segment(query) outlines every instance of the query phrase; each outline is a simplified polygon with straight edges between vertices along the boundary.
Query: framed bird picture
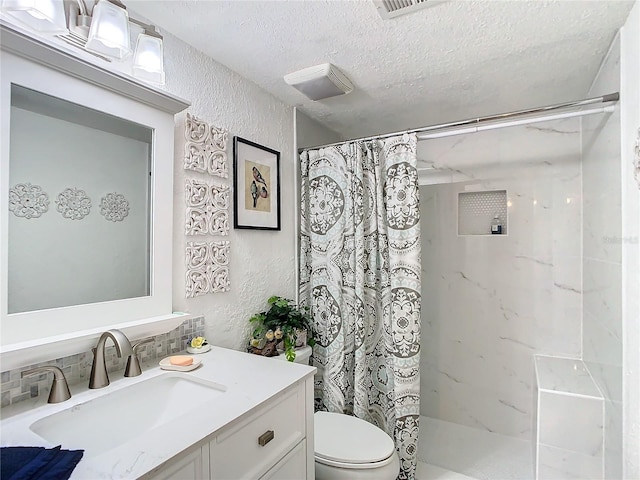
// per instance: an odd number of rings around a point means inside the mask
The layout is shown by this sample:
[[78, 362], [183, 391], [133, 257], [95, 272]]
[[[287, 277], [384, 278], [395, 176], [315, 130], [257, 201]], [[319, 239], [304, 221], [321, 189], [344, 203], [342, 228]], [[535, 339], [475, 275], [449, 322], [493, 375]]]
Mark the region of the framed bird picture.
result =
[[276, 151], [239, 137], [234, 136], [234, 229], [281, 230], [280, 202], [280, 176], [279, 167], [280, 153]]

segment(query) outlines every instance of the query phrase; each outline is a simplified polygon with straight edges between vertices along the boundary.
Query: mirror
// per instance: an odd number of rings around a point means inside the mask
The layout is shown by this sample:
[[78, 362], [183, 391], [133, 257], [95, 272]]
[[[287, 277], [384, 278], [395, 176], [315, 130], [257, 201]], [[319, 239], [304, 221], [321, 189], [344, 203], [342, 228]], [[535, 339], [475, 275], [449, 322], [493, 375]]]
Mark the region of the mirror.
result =
[[153, 130], [147, 127], [14, 84], [11, 88], [9, 185], [8, 257], [8, 314], [147, 296], [150, 292], [150, 199], [151, 159]]
[[119, 328], [132, 340], [168, 332], [182, 323], [190, 315], [172, 311], [173, 202], [182, 196], [173, 190], [174, 149], [175, 114], [189, 107], [189, 102], [94, 63], [93, 56], [79, 57], [71, 47], [50, 44], [0, 23], [0, 186], [0, 359], [3, 371], [91, 350], [101, 333], [110, 328]]

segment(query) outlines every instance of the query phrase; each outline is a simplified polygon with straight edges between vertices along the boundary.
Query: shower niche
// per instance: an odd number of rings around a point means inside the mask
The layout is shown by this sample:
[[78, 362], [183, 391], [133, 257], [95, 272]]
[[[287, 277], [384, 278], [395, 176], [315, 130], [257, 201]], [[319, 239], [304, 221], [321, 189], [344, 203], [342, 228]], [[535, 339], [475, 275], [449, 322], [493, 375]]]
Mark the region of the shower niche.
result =
[[458, 215], [458, 236], [479, 236], [492, 235], [496, 236], [508, 234], [508, 203], [506, 190], [486, 190], [482, 191], [467, 191], [458, 193], [457, 211]]

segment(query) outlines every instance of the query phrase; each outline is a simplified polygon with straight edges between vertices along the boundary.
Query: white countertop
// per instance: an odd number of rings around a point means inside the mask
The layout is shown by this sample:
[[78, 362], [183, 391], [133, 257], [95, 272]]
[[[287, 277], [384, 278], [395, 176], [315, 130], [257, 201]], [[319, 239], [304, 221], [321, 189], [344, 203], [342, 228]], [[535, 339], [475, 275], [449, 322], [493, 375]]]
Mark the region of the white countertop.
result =
[[[297, 382], [313, 375], [316, 368], [216, 347], [212, 347], [210, 352], [194, 356], [202, 360], [202, 365], [193, 371], [179, 374], [198, 377], [225, 386], [227, 391], [213, 402], [210, 408], [199, 408], [195, 414], [186, 413], [171, 422], [140, 434], [136, 438], [106, 452], [87, 452], [73, 472], [72, 479], [107, 479], [136, 478], [146, 473], [224, 427]], [[142, 376], [124, 379], [121, 372], [110, 374], [111, 384], [103, 389], [89, 390], [85, 384], [71, 386], [72, 399], [58, 404], [46, 404], [46, 395], [1, 409], [0, 440], [2, 446], [53, 446], [30, 430], [28, 426], [41, 418], [70, 408], [98, 397], [166, 373], [179, 373], [163, 371], [155, 364], [144, 366]], [[62, 445], [62, 448], [76, 449], [80, 447]], [[95, 435], [102, 434], [96, 430]]]

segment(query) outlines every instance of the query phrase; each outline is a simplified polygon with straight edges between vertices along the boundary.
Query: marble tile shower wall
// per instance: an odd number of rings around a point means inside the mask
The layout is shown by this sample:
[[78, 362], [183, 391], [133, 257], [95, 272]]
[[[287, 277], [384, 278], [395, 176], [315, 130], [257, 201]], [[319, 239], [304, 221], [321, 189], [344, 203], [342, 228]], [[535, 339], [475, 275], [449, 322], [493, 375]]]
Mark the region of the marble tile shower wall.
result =
[[[605, 399], [605, 427], [604, 478], [611, 479], [622, 478], [622, 271], [622, 249], [624, 241], [634, 241], [622, 237], [621, 194], [621, 176], [620, 113], [618, 105], [615, 112], [609, 115], [582, 119], [583, 188], [583, 358]], [[617, 36], [588, 96], [602, 95], [604, 91], [615, 92], [620, 90], [620, 40]]]
[[[39, 366], [50, 365], [55, 365], [62, 369], [70, 385], [84, 382], [88, 384], [93, 358], [92, 352], [86, 352], [32, 365], [19, 369], [5, 371], [0, 374], [1, 380], [0, 386], [2, 407], [44, 394], [48, 394], [52, 380], [51, 375], [37, 375], [26, 377], [21, 380], [20, 376], [22, 371]], [[203, 316], [186, 320], [177, 328], [165, 334], [156, 336], [154, 342], [141, 346], [137, 351], [142, 362], [158, 359], [185, 350], [190, 339], [196, 336], [204, 336], [205, 321]], [[106, 349], [106, 361], [108, 372], [123, 370], [126, 362], [126, 358], [118, 358], [115, 351], [115, 347], [111, 346]]]
[[[420, 187], [421, 203], [423, 277], [422, 289], [421, 414], [472, 427], [531, 440], [534, 402], [533, 354], [546, 354], [579, 357], [581, 353], [581, 189], [579, 132], [577, 128], [561, 130], [546, 129], [544, 149], [557, 138], [565, 147], [560, 157], [539, 155], [538, 161], [502, 167], [494, 164], [485, 169], [476, 167], [472, 176], [464, 172], [457, 172], [475, 180]], [[457, 194], [467, 188], [493, 190], [507, 189], [509, 233], [501, 236], [457, 236]], [[516, 156], [520, 145], [508, 145], [508, 136], [503, 143], [489, 142], [497, 157], [511, 151]], [[531, 158], [533, 145], [524, 154]]]

